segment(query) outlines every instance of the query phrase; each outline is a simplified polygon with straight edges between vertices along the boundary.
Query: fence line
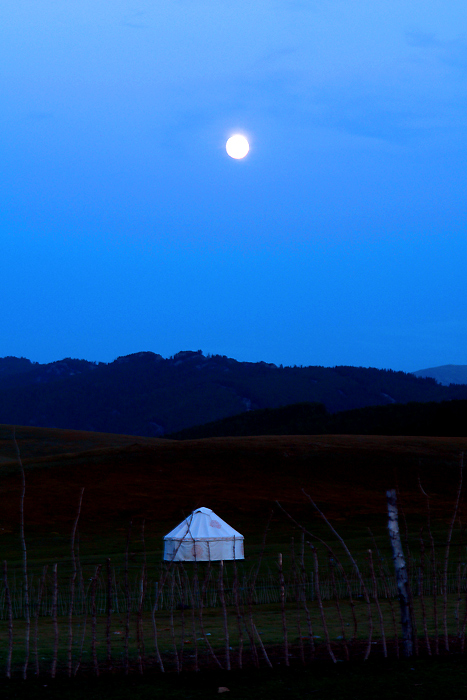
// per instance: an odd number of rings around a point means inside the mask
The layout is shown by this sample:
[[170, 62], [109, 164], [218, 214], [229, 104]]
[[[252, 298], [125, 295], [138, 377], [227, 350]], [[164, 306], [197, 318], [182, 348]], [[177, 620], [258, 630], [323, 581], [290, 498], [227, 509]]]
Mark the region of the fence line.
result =
[[[158, 610], [170, 611], [173, 599], [176, 608], [190, 608], [193, 600], [198, 608], [200, 592], [187, 575], [183, 588], [177, 582], [172, 593], [167, 585], [160, 589], [159, 584], [163, 576], [146, 581], [147, 592], [141, 605], [141, 577], [135, 577], [129, 585], [129, 597], [125, 591], [124, 583], [118, 576], [118, 569], [112, 568], [110, 581], [112, 606], [116, 613], [128, 613], [128, 599], [131, 612], [152, 610], [158, 596]], [[281, 600], [281, 585], [277, 576], [269, 572], [268, 576], [257, 577], [252, 590], [249, 585], [250, 576], [245, 577], [244, 585], [233, 586], [233, 581], [226, 579], [223, 589], [226, 606], [234, 606], [236, 595], [240, 604], [246, 604], [249, 595], [254, 605], [279, 604]], [[37, 606], [41, 584], [37, 577], [29, 582], [29, 606], [31, 615], [45, 617], [52, 615], [54, 593], [52, 576], [48, 575], [39, 602], [39, 612]], [[319, 588], [322, 601], [345, 599], [348, 595], [348, 584], [339, 570], [334, 570], [334, 580], [320, 575]], [[412, 570], [410, 585], [414, 597], [430, 597], [435, 591], [434, 578], [427, 568], [417, 567]], [[382, 599], [397, 598], [397, 586], [394, 574], [386, 573], [384, 580], [380, 574], [374, 582], [370, 576], [362, 578], [369, 591], [376, 583], [376, 595]], [[14, 620], [24, 618], [26, 610], [23, 582], [14, 575], [9, 584], [9, 592]], [[467, 564], [457, 566], [457, 571], [449, 573], [446, 578], [447, 594], [456, 594], [460, 596], [467, 593]], [[99, 615], [108, 613], [108, 590], [107, 573], [102, 569], [97, 581], [95, 596], [96, 611]], [[91, 613], [91, 578], [73, 593], [76, 614]], [[203, 606], [209, 608], [221, 608], [221, 599], [217, 577], [211, 575], [205, 586]], [[314, 572], [305, 572], [300, 581], [300, 585], [305, 601], [314, 602], [316, 598]], [[57, 615], [62, 616], [67, 615], [70, 607], [71, 594], [62, 579], [57, 598]], [[297, 582], [292, 574], [284, 577], [284, 589], [286, 603], [295, 600], [297, 593]], [[9, 615], [7, 593], [3, 580], [0, 584], [0, 620], [7, 620]], [[358, 599], [363, 597], [361, 582], [356, 576], [348, 576], [352, 597]], [[169, 575], [169, 579], [178, 568], [176, 564]]]

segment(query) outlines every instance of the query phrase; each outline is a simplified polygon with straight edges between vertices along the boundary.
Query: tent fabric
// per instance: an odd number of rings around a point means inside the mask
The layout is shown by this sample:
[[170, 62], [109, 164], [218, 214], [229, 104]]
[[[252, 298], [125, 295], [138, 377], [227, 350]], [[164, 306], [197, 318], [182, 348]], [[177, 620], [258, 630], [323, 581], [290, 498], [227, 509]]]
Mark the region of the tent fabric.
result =
[[202, 507], [196, 510], [164, 537], [164, 561], [207, 561], [244, 559], [244, 539], [242, 535], [231, 527], [210, 509]]

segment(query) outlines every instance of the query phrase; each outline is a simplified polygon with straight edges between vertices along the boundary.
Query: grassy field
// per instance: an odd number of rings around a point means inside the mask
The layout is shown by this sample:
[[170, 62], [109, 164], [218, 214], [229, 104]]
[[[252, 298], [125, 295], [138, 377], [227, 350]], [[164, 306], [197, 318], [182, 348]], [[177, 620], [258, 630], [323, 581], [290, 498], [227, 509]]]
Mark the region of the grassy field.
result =
[[[208, 506], [244, 534], [247, 559], [256, 557], [271, 510], [277, 499], [301, 523], [318, 534], [329, 533], [302, 493], [302, 488], [311, 495], [342, 534], [356, 549], [367, 546], [368, 526], [383, 544], [386, 539], [386, 488], [398, 487], [402, 507], [414, 533], [426, 519], [426, 502], [418, 487], [419, 474], [424, 488], [431, 496], [431, 508], [435, 526], [443, 528], [448, 520], [457, 486], [459, 453], [467, 448], [467, 438], [428, 438], [357, 436], [323, 436], [224, 438], [180, 442], [174, 441], [34, 428], [17, 428], [16, 433], [26, 473], [25, 523], [30, 559], [66, 558], [80, 490], [85, 488], [79, 528], [82, 557], [106, 556], [117, 557], [124, 551], [129, 521], [133, 522], [132, 549], [141, 550], [141, 522], [145, 520], [145, 547], [155, 562], [161, 556], [163, 535], [196, 507]], [[0, 426], [0, 482], [2, 493], [0, 524], [3, 557], [11, 561], [18, 559], [19, 498], [21, 483], [10, 426]], [[290, 544], [290, 539], [297, 531], [289, 520], [275, 507], [268, 537], [268, 553], [274, 554]]]
[[[123, 575], [129, 533], [128, 568], [130, 583], [136, 591], [143, 562], [148, 584], [148, 612], [152, 587], [161, 577], [162, 536], [196, 507], [208, 506], [245, 535], [245, 561], [238, 567], [248, 580], [262, 555], [257, 584], [277, 575], [277, 553], [284, 554], [284, 572], [289, 584], [301, 546], [301, 531], [276, 504], [278, 500], [294, 520], [332, 547], [349, 573], [352, 568], [339, 543], [302, 491], [309, 493], [343, 537], [369, 581], [368, 551], [370, 547], [389, 572], [391, 561], [386, 526], [385, 490], [398, 488], [403, 536], [415, 580], [421, 564], [420, 531], [428, 544], [427, 500], [420, 490], [419, 480], [429, 497], [431, 525], [438, 565], [442, 569], [447, 529], [450, 521], [459, 477], [459, 455], [467, 446], [466, 438], [437, 438], [354, 436], [301, 436], [209, 439], [185, 442], [21, 427], [15, 431], [26, 474], [25, 525], [30, 581], [34, 591], [44, 565], [58, 563], [59, 581], [64, 596], [71, 571], [70, 538], [81, 488], [85, 487], [77, 543], [82, 580], [89, 582], [97, 566], [110, 558], [115, 581]], [[0, 484], [3, 495], [0, 528], [3, 560], [7, 560], [11, 587], [18, 602], [21, 596], [21, 550], [19, 536], [20, 471], [16, 459], [11, 426], [0, 426]], [[464, 529], [465, 507], [462, 498], [453, 536], [449, 569], [451, 588], [448, 603], [449, 634], [456, 637], [465, 614], [466, 561]], [[161, 653], [170, 671], [174, 669], [173, 629], [178, 649], [184, 648], [185, 668], [189, 674], [192, 645], [200, 631], [190, 632], [190, 611], [177, 610], [173, 624], [162, 609], [158, 614]], [[283, 639], [278, 603], [257, 600], [254, 610], [255, 621], [266, 647], [281, 650]], [[293, 664], [298, 664], [306, 646], [306, 621], [289, 592], [286, 614]], [[343, 606], [341, 623], [335, 601], [323, 601], [331, 640], [342, 655], [342, 623], [346, 629], [352, 625], [349, 605]], [[41, 670], [47, 675], [50, 662], [52, 626], [51, 618], [39, 617]], [[206, 607], [205, 621], [213, 647], [221, 650], [224, 638], [219, 608]], [[358, 660], [369, 635], [367, 607], [357, 595], [356, 606], [359, 628], [353, 655]], [[112, 647], [116, 666], [121, 665], [122, 630], [126, 621], [123, 609], [112, 618]], [[323, 645], [324, 629], [315, 601], [311, 608], [317, 657], [328, 658]], [[97, 614], [96, 637], [98, 661], [105, 668], [105, 616]], [[59, 668], [63, 669], [67, 603], [64, 597], [58, 617], [60, 639]], [[15, 645], [12, 660], [21, 665], [24, 620], [14, 619]], [[373, 600], [373, 656], [381, 655], [382, 643], [377, 608]], [[235, 610], [228, 609], [233, 660], [238, 654], [239, 641]], [[142, 630], [151, 674], [152, 626], [147, 611]], [[296, 675], [295, 697], [308, 697], [309, 670]], [[323, 545], [317, 544], [324, 587], [329, 585], [329, 570]], [[77, 611], [73, 624], [75, 659], [84, 623]], [[90, 616], [82, 649], [84, 674], [89, 666]], [[128, 643], [133, 664], [136, 652], [135, 621], [132, 617]], [[388, 639], [393, 617], [387, 602], [381, 603]], [[330, 690], [329, 679], [340, 673], [338, 664], [319, 688], [325, 698]], [[312, 568], [311, 549], [305, 544], [304, 564], [308, 573]], [[3, 633], [0, 640], [0, 654], [6, 650], [5, 610], [3, 606]], [[204, 638], [198, 639], [200, 657], [209, 665]], [[273, 675], [264, 673], [261, 687], [276, 687]], [[333, 697], [350, 697], [341, 682]], [[427, 623], [431, 639], [435, 631], [429, 612]], [[245, 664], [248, 668], [248, 644], [245, 636]], [[269, 525], [264, 552], [262, 542], [268, 521]], [[242, 697], [250, 697], [240, 681]]]

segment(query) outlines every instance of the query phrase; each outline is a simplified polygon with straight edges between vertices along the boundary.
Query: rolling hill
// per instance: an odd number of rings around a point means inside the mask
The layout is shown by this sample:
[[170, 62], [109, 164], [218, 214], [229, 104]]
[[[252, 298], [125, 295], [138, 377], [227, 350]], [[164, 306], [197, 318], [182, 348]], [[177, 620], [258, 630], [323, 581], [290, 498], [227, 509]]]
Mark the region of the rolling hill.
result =
[[[275, 506], [276, 498], [300, 521], [309, 524], [318, 533], [323, 526], [300, 489], [305, 488], [333, 520], [353, 536], [365, 535], [367, 526], [374, 524], [384, 533], [386, 525], [385, 490], [397, 485], [405, 513], [424, 518], [426, 514], [426, 498], [420, 492], [418, 480], [420, 475], [425, 491], [430, 494], [432, 515], [444, 521], [451, 510], [459, 473], [459, 453], [467, 449], [467, 438], [398, 437], [384, 436], [280, 436], [229, 438], [183, 441], [22, 427], [16, 433], [26, 473], [25, 523], [29, 550], [33, 558], [50, 557], [53, 550], [67, 554], [80, 488], [85, 488], [80, 523], [80, 544], [83, 554], [124, 551], [128, 522], [133, 521], [135, 546], [141, 549], [140, 532], [142, 520], [146, 521], [147, 552], [161, 549], [163, 535], [196, 507], [209, 506], [246, 535], [249, 552], [260, 544], [269, 514], [274, 509], [270, 541], [289, 543], [293, 528]], [[21, 482], [10, 426], [0, 426], [0, 482], [3, 495], [0, 528], [3, 557], [19, 560], [19, 501]]]

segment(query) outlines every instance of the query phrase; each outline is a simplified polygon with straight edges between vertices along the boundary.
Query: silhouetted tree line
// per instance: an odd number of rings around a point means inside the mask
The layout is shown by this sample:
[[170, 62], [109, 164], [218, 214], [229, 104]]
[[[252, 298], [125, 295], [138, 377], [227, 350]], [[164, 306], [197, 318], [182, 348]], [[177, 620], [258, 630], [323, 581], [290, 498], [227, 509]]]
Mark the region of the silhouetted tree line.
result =
[[323, 404], [309, 403], [301, 403], [274, 409], [265, 409], [244, 413], [205, 425], [195, 427], [167, 436], [176, 439], [193, 439], [214, 437], [273, 435], [353, 434], [360, 435], [440, 436], [467, 437], [467, 400], [454, 400], [442, 402], [396, 404], [384, 406], [373, 406], [330, 414]]
[[[433, 380], [395, 371], [356, 367], [278, 367], [274, 364], [241, 362], [225, 356], [205, 356], [200, 352], [184, 351], [166, 359], [152, 352], [143, 352], [119, 358], [108, 364], [68, 358], [49, 364], [33, 363], [24, 358], [0, 358], [0, 423], [84, 430], [156, 437], [241, 414], [245, 421], [264, 420], [248, 417], [251, 412], [307, 403], [315, 406], [307, 418], [301, 409], [287, 409], [278, 427], [255, 426], [247, 429], [262, 432], [365, 432], [356, 425], [378, 424], [377, 411], [371, 418], [331, 418], [334, 414], [372, 406], [388, 406], [413, 402], [434, 402], [467, 399], [467, 385], [442, 386]], [[396, 427], [398, 419], [392, 417], [392, 424]]]

